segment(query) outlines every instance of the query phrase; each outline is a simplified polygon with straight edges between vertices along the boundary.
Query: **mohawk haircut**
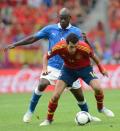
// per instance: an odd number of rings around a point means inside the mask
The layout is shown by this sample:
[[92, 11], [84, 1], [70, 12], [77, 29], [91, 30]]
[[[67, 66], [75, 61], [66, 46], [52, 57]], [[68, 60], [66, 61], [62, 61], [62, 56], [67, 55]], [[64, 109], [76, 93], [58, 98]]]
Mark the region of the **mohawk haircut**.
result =
[[76, 44], [79, 40], [78, 36], [76, 35], [77, 34], [71, 33], [66, 37], [66, 41], [68, 45], [70, 41], [71, 42], [74, 44]]

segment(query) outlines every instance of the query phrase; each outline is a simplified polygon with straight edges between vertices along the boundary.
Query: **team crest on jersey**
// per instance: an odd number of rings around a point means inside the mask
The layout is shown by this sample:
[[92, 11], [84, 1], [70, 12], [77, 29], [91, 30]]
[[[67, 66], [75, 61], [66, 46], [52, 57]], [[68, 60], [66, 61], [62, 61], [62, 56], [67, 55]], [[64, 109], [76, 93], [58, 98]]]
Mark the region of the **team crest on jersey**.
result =
[[81, 59], [83, 57], [79, 54], [77, 54], [75, 58], [77, 59]]
[[74, 63], [74, 60], [73, 59], [69, 59], [67, 60], [71, 63]]
[[61, 54], [62, 57], [65, 57], [65, 54]]

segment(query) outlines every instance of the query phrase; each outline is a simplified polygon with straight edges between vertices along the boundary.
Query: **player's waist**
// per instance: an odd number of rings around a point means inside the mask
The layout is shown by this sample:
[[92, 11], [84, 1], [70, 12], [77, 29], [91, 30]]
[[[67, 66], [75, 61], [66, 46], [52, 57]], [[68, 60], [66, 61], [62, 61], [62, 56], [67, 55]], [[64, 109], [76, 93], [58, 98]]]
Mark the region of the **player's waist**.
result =
[[74, 65], [70, 64], [72, 65], [68, 64], [65, 63], [64, 66], [70, 69], [76, 69], [74, 70], [79, 69], [77, 70], [91, 66], [91, 64], [89, 63], [84, 64], [80, 65]]
[[61, 70], [62, 66], [58, 65], [53, 64], [55, 65], [52, 64], [52, 63], [49, 63], [48, 66], [55, 68], [58, 70]]
[[59, 62], [53, 61], [48, 61], [48, 66], [55, 68], [59, 70], [61, 70], [61, 69], [63, 65], [63, 63], [61, 62], [57, 63]]
[[48, 65], [55, 68], [60, 70], [62, 68], [63, 64], [63, 60], [57, 55], [53, 57], [48, 60]]

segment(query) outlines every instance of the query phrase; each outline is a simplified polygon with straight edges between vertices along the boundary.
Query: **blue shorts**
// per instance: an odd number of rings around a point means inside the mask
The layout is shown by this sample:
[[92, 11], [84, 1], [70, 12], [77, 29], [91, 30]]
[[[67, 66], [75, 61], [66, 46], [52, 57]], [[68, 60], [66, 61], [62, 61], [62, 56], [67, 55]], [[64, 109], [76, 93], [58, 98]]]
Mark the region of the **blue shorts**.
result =
[[84, 67], [86, 68], [76, 69], [71, 69], [64, 66], [63, 66], [61, 70], [61, 75], [59, 76], [59, 80], [63, 80], [67, 85], [68, 86], [72, 86], [73, 82], [77, 80], [79, 78], [80, 78], [89, 85], [90, 81], [94, 79], [98, 79], [94, 72], [92, 67], [90, 66]]

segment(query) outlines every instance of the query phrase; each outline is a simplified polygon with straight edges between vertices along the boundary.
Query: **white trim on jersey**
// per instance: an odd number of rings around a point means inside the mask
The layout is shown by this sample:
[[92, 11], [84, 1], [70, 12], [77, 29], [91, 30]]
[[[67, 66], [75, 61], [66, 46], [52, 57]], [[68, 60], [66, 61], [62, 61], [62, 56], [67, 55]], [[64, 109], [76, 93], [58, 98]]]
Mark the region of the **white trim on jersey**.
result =
[[[70, 27], [73, 26], [69, 23], [69, 24], [66, 29], [72, 28]], [[60, 24], [59, 22], [58, 24], [58, 28], [62, 29], [61, 25]]]

